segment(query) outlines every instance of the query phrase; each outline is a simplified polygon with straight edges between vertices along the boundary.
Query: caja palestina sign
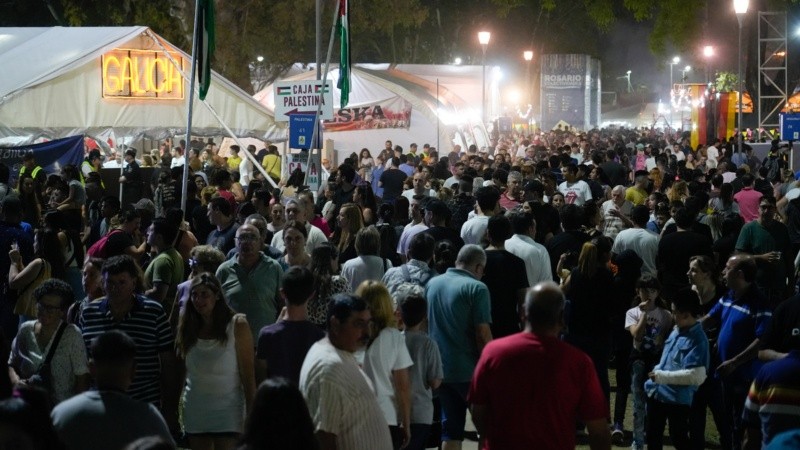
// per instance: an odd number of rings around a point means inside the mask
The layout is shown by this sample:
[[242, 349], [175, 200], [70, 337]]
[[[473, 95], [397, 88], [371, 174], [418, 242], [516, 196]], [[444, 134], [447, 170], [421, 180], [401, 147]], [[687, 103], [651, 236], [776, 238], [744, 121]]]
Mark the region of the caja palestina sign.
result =
[[80, 135], [55, 140], [44, 143], [14, 147], [6, 147], [0, 148], [0, 161], [8, 166], [11, 173], [9, 185], [15, 187], [22, 163], [23, 156], [29, 152], [33, 152], [36, 164], [49, 174], [58, 173], [64, 165], [71, 164], [79, 167], [84, 158], [84, 136]]

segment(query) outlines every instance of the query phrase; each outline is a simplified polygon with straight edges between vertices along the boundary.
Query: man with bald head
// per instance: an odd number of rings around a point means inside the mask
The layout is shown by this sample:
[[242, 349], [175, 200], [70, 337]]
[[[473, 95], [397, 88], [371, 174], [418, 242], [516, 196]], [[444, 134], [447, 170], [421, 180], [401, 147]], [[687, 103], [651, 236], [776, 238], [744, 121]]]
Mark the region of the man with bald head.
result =
[[630, 218], [634, 204], [626, 199], [626, 191], [624, 186], [618, 185], [613, 188], [611, 192], [611, 199], [606, 201], [602, 204], [603, 218], [603, 235], [614, 240], [619, 233], [625, 229], [633, 227], [633, 223]]
[[281, 307], [279, 293], [283, 271], [278, 262], [262, 253], [263, 239], [257, 227], [249, 223], [245, 223], [237, 229], [235, 237], [237, 255], [221, 264], [217, 271], [216, 275], [220, 282], [228, 304], [235, 312], [246, 314], [253, 336], [259, 336], [260, 329], [275, 322]]
[[468, 399], [472, 405], [473, 420], [480, 435], [485, 438], [485, 449], [562, 449], [575, 447], [575, 422], [582, 421], [587, 425], [590, 449], [610, 449], [610, 435], [607, 423], [609, 410], [591, 359], [583, 352], [559, 339], [559, 335], [564, 326], [564, 294], [554, 282], [546, 281], [536, 285], [527, 292], [525, 300], [526, 327], [523, 332], [492, 341], [484, 348], [473, 375]]

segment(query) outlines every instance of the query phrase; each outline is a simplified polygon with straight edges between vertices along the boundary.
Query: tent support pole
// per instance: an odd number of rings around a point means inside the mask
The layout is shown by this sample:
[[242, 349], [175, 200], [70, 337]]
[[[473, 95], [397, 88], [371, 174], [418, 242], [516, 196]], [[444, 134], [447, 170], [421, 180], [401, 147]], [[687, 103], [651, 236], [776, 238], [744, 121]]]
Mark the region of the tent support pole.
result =
[[191, 132], [193, 108], [193, 104], [196, 76], [196, 66], [197, 62], [196, 57], [198, 39], [199, 31], [198, 32], [200, 0], [195, 0], [194, 23], [191, 62], [191, 74], [189, 82], [190, 86], [187, 98], [187, 115], [186, 138], [186, 146], [183, 150], [184, 163], [183, 170], [183, 175], [181, 187], [181, 209], [183, 212], [184, 221], [187, 215], [186, 209], [187, 201], [187, 191], [189, 171], [188, 153], [191, 148]]
[[322, 104], [324, 97], [324, 88], [326, 84], [329, 71], [330, 63], [335, 36], [336, 26], [340, 10], [341, 2], [337, 0], [334, 10], [333, 21], [333, 25], [331, 30], [328, 49], [325, 66], [322, 76], [322, 89], [320, 89], [320, 97], [317, 110], [315, 117], [315, 124], [312, 136], [311, 145], [318, 147], [316, 156], [314, 156], [313, 149], [309, 149], [308, 159], [304, 181], [304, 185], [308, 183], [308, 178], [312, 161], [316, 163], [316, 167], [321, 167], [321, 155], [322, 147], [321, 142], [317, 142], [320, 136], [321, 120], [320, 120]]
[[441, 107], [440, 103], [439, 90], [439, 80], [437, 77], [436, 82], [436, 87], [437, 109], [436, 113], [437, 125], [437, 152], [441, 152], [440, 145], [440, 122], [439, 111]]
[[[208, 102], [204, 100], [200, 101], [215, 118], [240, 148], [246, 148], [239, 140], [239, 139], [227, 125]], [[177, 63], [169, 52], [162, 44], [152, 32], [148, 28], [147, 33], [161, 49], [176, 68], [185, 80], [189, 80], [181, 65]], [[274, 188], [280, 188], [268, 175], [266, 171], [251, 153], [245, 150], [244, 155], [253, 163], [255, 167]], [[188, 181], [188, 174], [185, 175]], [[191, 79], [195, 79], [193, 75]], [[192, 88], [192, 93], [195, 91]]]

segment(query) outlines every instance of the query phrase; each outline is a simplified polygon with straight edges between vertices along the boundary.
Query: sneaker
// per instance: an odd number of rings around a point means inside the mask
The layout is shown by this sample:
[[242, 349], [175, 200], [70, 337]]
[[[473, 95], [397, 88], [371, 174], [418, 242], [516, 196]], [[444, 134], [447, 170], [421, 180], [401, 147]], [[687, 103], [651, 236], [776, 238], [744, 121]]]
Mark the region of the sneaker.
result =
[[612, 428], [611, 436], [613, 445], [621, 445], [624, 440], [624, 431], [622, 425], [618, 423], [615, 423]]
[[635, 443], [633, 443], [630, 448], [632, 449], [630, 450], [645, 450], [645, 449], [644, 445]]

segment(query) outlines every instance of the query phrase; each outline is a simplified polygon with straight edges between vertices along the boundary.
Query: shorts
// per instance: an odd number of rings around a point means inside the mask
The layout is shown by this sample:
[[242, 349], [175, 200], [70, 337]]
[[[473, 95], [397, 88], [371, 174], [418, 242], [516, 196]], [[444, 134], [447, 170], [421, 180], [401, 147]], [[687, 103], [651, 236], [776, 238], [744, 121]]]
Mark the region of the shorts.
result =
[[441, 404], [442, 430], [442, 441], [464, 441], [464, 430], [466, 422], [466, 412], [468, 407], [467, 398], [470, 382], [461, 382], [459, 383], [442, 383], [438, 390], [438, 393]]

